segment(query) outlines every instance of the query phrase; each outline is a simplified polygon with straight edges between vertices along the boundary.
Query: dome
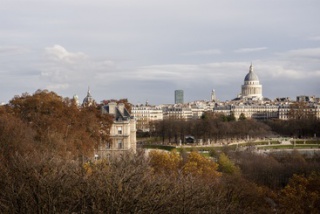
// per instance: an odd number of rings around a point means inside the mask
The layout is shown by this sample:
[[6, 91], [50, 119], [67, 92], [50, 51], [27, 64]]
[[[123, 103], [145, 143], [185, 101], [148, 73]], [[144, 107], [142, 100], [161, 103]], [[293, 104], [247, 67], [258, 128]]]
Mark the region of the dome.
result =
[[90, 89], [88, 88], [87, 96], [84, 98], [83, 103], [82, 105], [85, 106], [90, 106], [94, 104], [95, 102], [90, 93]]
[[251, 72], [249, 72], [245, 77], [244, 81], [259, 81], [258, 77], [255, 73]]
[[253, 68], [252, 64], [251, 64], [249, 72], [245, 77], [244, 81], [259, 81], [258, 76], [253, 72]]

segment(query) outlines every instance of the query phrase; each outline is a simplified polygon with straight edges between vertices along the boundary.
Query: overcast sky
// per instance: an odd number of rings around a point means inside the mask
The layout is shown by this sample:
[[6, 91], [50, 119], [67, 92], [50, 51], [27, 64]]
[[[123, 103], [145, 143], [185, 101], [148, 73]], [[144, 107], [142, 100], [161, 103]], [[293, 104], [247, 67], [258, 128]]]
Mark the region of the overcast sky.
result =
[[127, 98], [133, 104], [145, 103], [147, 99], [152, 104], [174, 103], [174, 90], [180, 89], [184, 90], [185, 101], [209, 100], [212, 88], [216, 91], [217, 98], [223, 101], [233, 99], [240, 93], [244, 78], [248, 72], [251, 61], [263, 87], [263, 96], [273, 99], [277, 97], [289, 97], [293, 99], [298, 95], [320, 95], [320, 0], [219, 0], [37, 0], [1, 0], [0, 7], [0, 102], [7, 102], [15, 96], [27, 92], [32, 94], [38, 89], [47, 89], [65, 97], [72, 97], [76, 93], [81, 101], [86, 95], [89, 86], [93, 97], [98, 102], [105, 99], [116, 99]]

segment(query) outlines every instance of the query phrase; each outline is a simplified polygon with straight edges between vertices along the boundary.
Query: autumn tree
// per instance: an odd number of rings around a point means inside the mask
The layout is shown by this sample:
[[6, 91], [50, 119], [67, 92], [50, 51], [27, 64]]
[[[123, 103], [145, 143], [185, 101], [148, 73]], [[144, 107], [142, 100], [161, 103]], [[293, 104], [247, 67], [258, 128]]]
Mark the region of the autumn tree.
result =
[[77, 157], [92, 157], [94, 148], [100, 140], [108, 137], [109, 135], [108, 131], [112, 123], [111, 118], [107, 115], [102, 115], [98, 107], [88, 107], [80, 108], [74, 104], [72, 100], [68, 99], [64, 99], [53, 92], [37, 90], [33, 95], [25, 94], [21, 96], [17, 96], [9, 102], [7, 112], [23, 121], [35, 131], [35, 141], [41, 143], [36, 147], [39, 149], [55, 151], [64, 156]]
[[240, 172], [238, 167], [233, 163], [225, 153], [221, 153], [219, 156], [218, 160], [219, 168], [218, 166], [219, 171], [223, 172], [224, 173], [233, 174], [238, 173]]
[[290, 213], [319, 213], [320, 209], [320, 174], [314, 172], [308, 176], [298, 175], [293, 175], [288, 184], [281, 192], [280, 201], [280, 208], [283, 212]]
[[192, 152], [188, 154], [187, 159], [184, 164], [183, 167], [183, 172], [186, 174], [190, 174], [195, 176], [199, 176], [205, 178], [213, 179], [219, 177], [220, 173], [216, 170], [218, 169], [218, 164], [211, 160], [203, 156], [197, 152]]
[[21, 119], [16, 117], [11, 114], [7, 113], [6, 106], [0, 107], [0, 162], [7, 162], [12, 160], [14, 154], [20, 154], [20, 155], [29, 153], [34, 150], [35, 145], [34, 142], [34, 138], [35, 134], [34, 130], [29, 127], [27, 123], [23, 122]]
[[149, 152], [150, 161], [150, 165], [156, 173], [170, 173], [174, 174], [177, 173], [179, 168], [181, 164], [181, 159], [180, 154], [175, 151], [170, 152], [154, 150]]

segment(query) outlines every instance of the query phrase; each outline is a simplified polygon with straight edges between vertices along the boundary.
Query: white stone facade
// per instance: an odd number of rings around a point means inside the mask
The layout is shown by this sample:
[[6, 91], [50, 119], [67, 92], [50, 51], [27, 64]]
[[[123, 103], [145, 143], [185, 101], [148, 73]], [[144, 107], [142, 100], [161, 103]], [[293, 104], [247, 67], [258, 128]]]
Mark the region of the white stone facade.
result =
[[[285, 104], [281, 103], [261, 104], [262, 103], [240, 104], [234, 104], [226, 103], [221, 105], [214, 108], [213, 111], [217, 113], [221, 113], [227, 116], [233, 114], [237, 120], [242, 113], [246, 118], [262, 119], [263, 120], [275, 118], [277, 119], [286, 120], [290, 119], [289, 111], [294, 111], [294, 108], [290, 107], [296, 102], [291, 102]], [[306, 114], [313, 115], [319, 119], [320, 117], [320, 105], [315, 103], [308, 103], [307, 108], [302, 111]]]
[[146, 132], [150, 131], [150, 122], [154, 121], [163, 120], [163, 111], [161, 107], [144, 105], [139, 105], [141, 106], [133, 106], [131, 111], [133, 115], [137, 122], [136, 126], [137, 128], [137, 130], [142, 130], [140, 131]]
[[242, 85], [241, 90], [241, 98], [244, 99], [261, 100], [263, 99], [262, 92], [262, 85], [260, 85], [258, 77], [253, 71], [253, 67], [251, 63], [251, 65], [249, 71], [244, 80], [244, 85]]
[[103, 114], [108, 114], [112, 115], [114, 119], [112, 125], [110, 129], [110, 140], [106, 142], [102, 142], [98, 149], [97, 154], [99, 158], [107, 159], [111, 157], [114, 157], [125, 154], [127, 152], [131, 152], [136, 153], [136, 123], [135, 118], [131, 116], [125, 107], [123, 103], [117, 104], [112, 102], [107, 105], [103, 106], [102, 111]]

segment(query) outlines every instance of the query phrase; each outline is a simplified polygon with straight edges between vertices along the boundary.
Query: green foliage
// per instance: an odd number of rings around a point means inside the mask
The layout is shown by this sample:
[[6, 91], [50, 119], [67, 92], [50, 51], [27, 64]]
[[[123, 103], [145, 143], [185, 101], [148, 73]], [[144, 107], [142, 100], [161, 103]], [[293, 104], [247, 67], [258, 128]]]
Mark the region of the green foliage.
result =
[[208, 150], [209, 152], [209, 156], [212, 157], [216, 157], [217, 155], [217, 151], [213, 148], [209, 148]]
[[242, 121], [247, 119], [244, 114], [245, 113], [241, 113], [239, 117], [239, 121]]
[[221, 172], [230, 174], [239, 173], [239, 167], [238, 169], [235, 165], [229, 158], [225, 153], [221, 153], [219, 156], [218, 161], [219, 167], [219, 171], [221, 171]]
[[171, 151], [177, 148], [173, 146], [161, 145], [149, 145], [147, 144], [142, 146], [144, 147], [142, 148], [147, 149], [158, 149], [162, 150]]

